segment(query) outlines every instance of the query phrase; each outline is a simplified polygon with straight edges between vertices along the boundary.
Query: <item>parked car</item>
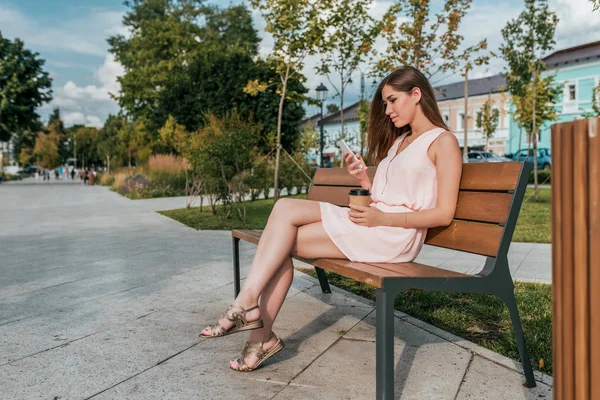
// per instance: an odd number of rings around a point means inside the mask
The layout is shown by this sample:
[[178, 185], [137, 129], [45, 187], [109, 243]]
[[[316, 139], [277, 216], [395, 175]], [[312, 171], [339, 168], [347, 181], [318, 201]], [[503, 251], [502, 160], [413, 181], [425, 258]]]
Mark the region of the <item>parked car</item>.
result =
[[[538, 148], [538, 167], [545, 170], [551, 170], [551, 152], [549, 148]], [[521, 150], [512, 154], [506, 156], [515, 161], [519, 161], [521, 162], [526, 161], [533, 164], [534, 158], [533, 149], [521, 149]]]
[[508, 158], [502, 157], [492, 152], [478, 151], [472, 151], [468, 153], [468, 162], [471, 163], [494, 162], [507, 162], [514, 161]]

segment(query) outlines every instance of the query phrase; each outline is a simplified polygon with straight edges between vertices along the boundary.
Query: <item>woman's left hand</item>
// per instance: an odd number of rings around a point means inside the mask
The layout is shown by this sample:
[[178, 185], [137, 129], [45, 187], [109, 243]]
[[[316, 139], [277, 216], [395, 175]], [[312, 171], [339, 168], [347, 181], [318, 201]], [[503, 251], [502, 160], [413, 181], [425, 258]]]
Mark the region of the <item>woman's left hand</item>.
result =
[[385, 213], [375, 207], [366, 206], [361, 206], [350, 204], [349, 219], [353, 222], [359, 225], [368, 227], [372, 227], [385, 225]]

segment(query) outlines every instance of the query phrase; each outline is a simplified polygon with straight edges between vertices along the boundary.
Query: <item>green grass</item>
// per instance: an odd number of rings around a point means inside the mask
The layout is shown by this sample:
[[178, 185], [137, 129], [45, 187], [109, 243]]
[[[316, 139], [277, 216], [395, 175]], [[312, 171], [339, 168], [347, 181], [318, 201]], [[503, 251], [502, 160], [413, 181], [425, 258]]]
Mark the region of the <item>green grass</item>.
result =
[[518, 242], [551, 243], [551, 189], [539, 189], [539, 201], [536, 201], [533, 192], [535, 190], [528, 188], [526, 192], [513, 238], [513, 241]]
[[[273, 199], [259, 200], [251, 202], [247, 202], [247, 220], [245, 225], [236, 214], [232, 214], [227, 220], [222, 213], [222, 209], [218, 208], [218, 215], [212, 215], [209, 207], [205, 204], [202, 211], [197, 207], [186, 209], [179, 209], [164, 211], [160, 211], [159, 213], [182, 223], [193, 228], [201, 230], [216, 230], [247, 229], [263, 229], [267, 221], [273, 206]], [[307, 194], [293, 195], [289, 198], [296, 198], [305, 199]]]
[[[419, 291], [406, 291], [396, 298], [395, 309], [503, 355], [518, 361], [520, 360], [508, 309], [498, 297], [489, 295], [431, 292]], [[515, 282], [515, 294], [525, 334], [532, 367], [552, 375], [552, 300], [551, 285], [533, 283]], [[375, 301], [375, 288], [357, 281], [327, 272], [330, 284]], [[316, 272], [309, 273], [316, 278]], [[541, 368], [540, 360], [544, 360]]]

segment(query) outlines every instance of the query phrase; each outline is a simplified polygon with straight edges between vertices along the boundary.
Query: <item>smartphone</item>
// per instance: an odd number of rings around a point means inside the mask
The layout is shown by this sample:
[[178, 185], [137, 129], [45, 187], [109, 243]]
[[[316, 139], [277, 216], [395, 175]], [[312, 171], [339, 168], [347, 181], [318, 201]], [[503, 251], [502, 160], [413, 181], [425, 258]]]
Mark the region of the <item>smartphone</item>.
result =
[[[359, 161], [358, 160], [358, 159], [354, 153], [343, 139], [339, 139], [336, 143], [342, 150], [344, 152], [346, 152], [352, 154], [353, 158], [353, 162]], [[363, 165], [361, 162], [358, 167], [359, 169], [363, 169]]]

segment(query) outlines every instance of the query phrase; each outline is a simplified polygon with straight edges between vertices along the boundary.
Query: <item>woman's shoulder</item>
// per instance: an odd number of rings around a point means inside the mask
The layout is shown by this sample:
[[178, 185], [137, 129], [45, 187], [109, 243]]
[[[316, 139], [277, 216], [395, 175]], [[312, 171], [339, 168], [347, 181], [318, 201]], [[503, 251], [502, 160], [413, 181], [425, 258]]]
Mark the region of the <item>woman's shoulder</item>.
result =
[[440, 144], [457, 144], [458, 146], [458, 141], [456, 136], [453, 132], [449, 130], [445, 130], [444, 128], [439, 128], [444, 130], [438, 134], [436, 140], [436, 142], [440, 142]]

